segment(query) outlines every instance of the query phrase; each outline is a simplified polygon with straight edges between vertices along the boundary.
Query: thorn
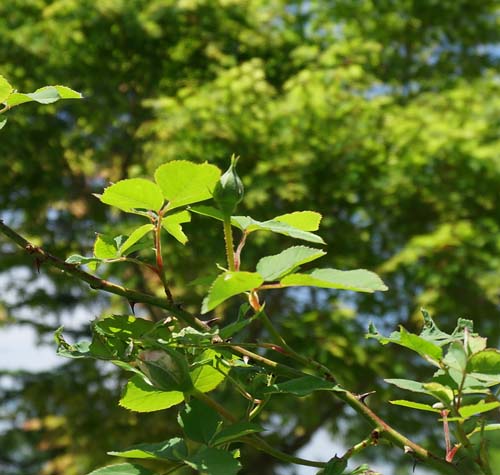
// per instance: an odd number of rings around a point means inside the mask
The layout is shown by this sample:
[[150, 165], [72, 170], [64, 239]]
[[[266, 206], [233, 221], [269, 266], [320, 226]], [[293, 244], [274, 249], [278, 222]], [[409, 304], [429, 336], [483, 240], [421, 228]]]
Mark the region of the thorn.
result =
[[38, 274], [40, 274], [40, 272], [41, 260], [39, 258], [35, 258], [35, 266]]
[[129, 300], [128, 302], [130, 306], [132, 314], [135, 316], [135, 308], [136, 302], [131, 301]]
[[365, 393], [357, 395], [356, 394], [357, 399], [363, 403], [365, 403], [365, 399], [369, 396], [375, 393], [377, 391], [372, 391]]
[[204, 320], [203, 322], [208, 325], [210, 326], [214, 323], [220, 321], [220, 318], [218, 317], [216, 317], [208, 320]]

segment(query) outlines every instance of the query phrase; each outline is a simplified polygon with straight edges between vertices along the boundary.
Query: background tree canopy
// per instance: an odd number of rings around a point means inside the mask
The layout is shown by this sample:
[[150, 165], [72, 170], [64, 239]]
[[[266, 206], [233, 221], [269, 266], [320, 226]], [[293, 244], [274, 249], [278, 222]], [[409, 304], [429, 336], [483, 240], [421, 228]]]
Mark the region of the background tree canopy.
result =
[[[478, 330], [496, 346], [500, 336], [500, 209], [497, 204], [500, 179], [499, 1], [493, 0], [127, 0], [12, 0], [0, 3], [0, 72], [21, 92], [47, 84], [64, 84], [83, 93], [87, 100], [39, 108], [28, 106], [9, 114], [9, 126], [1, 132], [0, 189], [1, 218], [57, 255], [89, 254], [95, 231], [104, 232], [111, 223], [127, 232], [135, 223], [113, 213], [92, 196], [109, 183], [127, 177], [149, 176], [159, 164], [175, 159], [212, 162], [225, 170], [232, 152], [241, 156], [239, 168], [248, 192], [241, 213], [264, 219], [293, 210], [312, 209], [323, 213], [323, 235], [330, 249], [328, 265], [344, 269], [363, 267], [379, 272], [391, 289], [382, 295], [364, 297], [317, 291], [271, 295], [266, 304], [292, 344], [336, 370], [341, 381], [357, 392], [378, 390], [369, 403], [411, 436], [416, 434], [434, 447], [443, 445], [438, 430], [429, 432], [430, 418], [398, 419], [398, 410], [387, 405], [388, 394], [381, 378], [421, 370], [407, 361], [407, 355], [363, 341], [369, 318], [390, 329], [400, 322], [411, 328], [420, 325], [419, 308], [426, 307], [443, 328], [451, 328], [458, 315], [474, 319]], [[0, 471], [5, 474], [79, 475], [107, 461], [104, 452], [148, 439], [167, 438], [175, 429], [174, 413], [139, 417], [116, 406], [122, 376], [107, 366], [71, 360], [52, 373], [1, 375]], [[99, 295], [53, 270], [43, 268], [39, 277], [31, 262], [0, 237], [0, 314], [3, 325], [33, 325], [47, 341], [64, 311], [87, 311], [89, 321], [103, 308], [128, 312], [124, 302]], [[359, 441], [367, 427], [330, 399], [311, 397], [269, 408], [270, 442], [289, 452], [299, 450], [321, 426], [347, 441]], [[187, 224], [190, 247], [165, 242], [176, 294], [195, 312], [207, 287], [185, 285], [194, 279], [215, 273], [214, 261], [225, 261], [220, 229]], [[131, 286], [156, 290], [149, 276], [127, 266], [104, 270]], [[247, 466], [258, 464], [261, 474], [277, 473], [269, 456], [248, 451], [242, 454]], [[273, 251], [276, 237], [248, 245], [249, 260]], [[397, 460], [397, 470], [408, 474], [412, 460]], [[220, 317], [232, 319], [238, 307], [228, 306]], [[103, 375], [113, 372], [113, 383], [103, 383]], [[88, 328], [75, 325], [74, 334], [84, 334]], [[251, 328], [257, 339], [262, 328]]]

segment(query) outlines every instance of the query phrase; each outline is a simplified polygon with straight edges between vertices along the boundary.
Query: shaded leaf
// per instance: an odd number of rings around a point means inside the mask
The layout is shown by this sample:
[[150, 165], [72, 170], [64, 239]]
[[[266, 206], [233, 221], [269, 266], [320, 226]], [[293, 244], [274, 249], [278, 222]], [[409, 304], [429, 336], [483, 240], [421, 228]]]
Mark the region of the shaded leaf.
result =
[[324, 475], [342, 475], [347, 467], [347, 459], [345, 460], [336, 456], [329, 460], [327, 464], [321, 473]]
[[140, 444], [133, 446], [121, 451], [114, 451], [108, 452], [108, 455], [116, 456], [124, 458], [155, 459], [164, 459], [174, 461], [178, 461], [184, 459], [189, 454], [185, 443], [183, 439], [177, 437], [163, 442], [147, 444], [147, 443]]
[[80, 265], [97, 262], [101, 262], [101, 259], [93, 257], [87, 257], [79, 255], [71, 255], [64, 261], [67, 263], [71, 264]]
[[136, 464], [126, 463], [121, 464], [112, 465], [95, 470], [89, 473], [88, 475], [156, 475], [154, 472], [146, 468]]
[[124, 340], [128, 340], [130, 338], [140, 338], [146, 333], [151, 331], [155, 326], [154, 322], [128, 315], [114, 315], [96, 321], [93, 323], [93, 327], [106, 334], [119, 337]]
[[344, 391], [340, 386], [331, 382], [312, 376], [304, 376], [298, 378], [292, 379], [282, 383], [272, 385], [264, 389], [262, 393], [266, 394], [283, 393], [293, 394], [297, 396], [305, 396], [317, 390], [342, 392]]
[[482, 381], [493, 383], [500, 383], [500, 351], [492, 348], [475, 353], [469, 358], [468, 371], [471, 376]]
[[240, 439], [241, 438], [252, 433], [256, 433], [260, 432], [264, 430], [260, 425], [253, 423], [244, 421], [235, 423], [228, 427], [223, 428], [222, 430], [215, 435], [211, 441], [211, 445], [218, 445], [223, 444]]
[[215, 410], [200, 401], [196, 399], [192, 398], [179, 413], [178, 418], [179, 425], [183, 428], [186, 437], [194, 441], [208, 444], [216, 432], [219, 426], [222, 422], [221, 418]]
[[185, 463], [203, 475], [236, 475], [242, 466], [239, 461], [235, 459], [231, 452], [214, 448], [208, 447], [206, 448], [201, 448], [197, 453], [185, 460]]

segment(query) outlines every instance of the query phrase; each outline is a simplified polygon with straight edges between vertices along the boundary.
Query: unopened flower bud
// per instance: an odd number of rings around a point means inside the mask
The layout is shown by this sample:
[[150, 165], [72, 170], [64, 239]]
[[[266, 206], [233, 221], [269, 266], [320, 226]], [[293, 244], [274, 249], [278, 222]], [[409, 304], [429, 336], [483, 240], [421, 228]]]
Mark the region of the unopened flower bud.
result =
[[244, 193], [244, 187], [236, 171], [236, 166], [238, 158], [233, 155], [231, 158], [231, 163], [229, 168], [221, 177], [214, 190], [213, 197], [219, 208], [227, 216], [231, 216], [235, 210], [238, 204], [242, 201]]

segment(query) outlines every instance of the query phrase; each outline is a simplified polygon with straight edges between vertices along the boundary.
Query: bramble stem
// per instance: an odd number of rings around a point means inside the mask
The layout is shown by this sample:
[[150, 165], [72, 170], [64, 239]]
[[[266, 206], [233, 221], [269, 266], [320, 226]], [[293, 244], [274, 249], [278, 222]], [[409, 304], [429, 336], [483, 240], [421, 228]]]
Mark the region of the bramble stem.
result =
[[224, 236], [226, 251], [227, 260], [228, 268], [231, 272], [236, 270], [235, 263], [234, 249], [231, 222], [230, 216], [224, 216], [223, 228], [224, 230]]
[[156, 220], [154, 231], [155, 241], [156, 267], [156, 272], [159, 277], [161, 281], [166, 295], [169, 303], [173, 304], [173, 297], [168, 285], [168, 282], [166, 277], [165, 272], [162, 253], [161, 242], [161, 234], [163, 213], [160, 211]]
[[[4, 235], [42, 263], [45, 262], [89, 284], [91, 288], [119, 295], [130, 301], [148, 304], [166, 310], [184, 323], [205, 331], [209, 331], [211, 327], [188, 312], [162, 298], [147, 294], [112, 283], [80, 269], [76, 265], [68, 263], [32, 244], [5, 224], [0, 219], [0, 233]], [[346, 403], [358, 414], [365, 418], [371, 426], [378, 430], [381, 437], [410, 453], [419, 460], [439, 470], [444, 474], [452, 474], [457, 475], [459, 472], [456, 466], [438, 457], [419, 445], [413, 442], [390, 426], [369, 408], [362, 399], [351, 392], [340, 389], [333, 394]], [[261, 364], [272, 368], [275, 372], [294, 377], [302, 377], [304, 373], [289, 366], [274, 361], [237, 345], [231, 345], [231, 349], [235, 352], [248, 357]], [[243, 441], [284, 461], [323, 468], [325, 463], [304, 460], [281, 453], [270, 446], [264, 441], [247, 436]], [[302, 361], [312, 364], [312, 361], [299, 355]], [[482, 466], [483, 473], [490, 474], [487, 467]], [[294, 351], [290, 356], [297, 355]]]

